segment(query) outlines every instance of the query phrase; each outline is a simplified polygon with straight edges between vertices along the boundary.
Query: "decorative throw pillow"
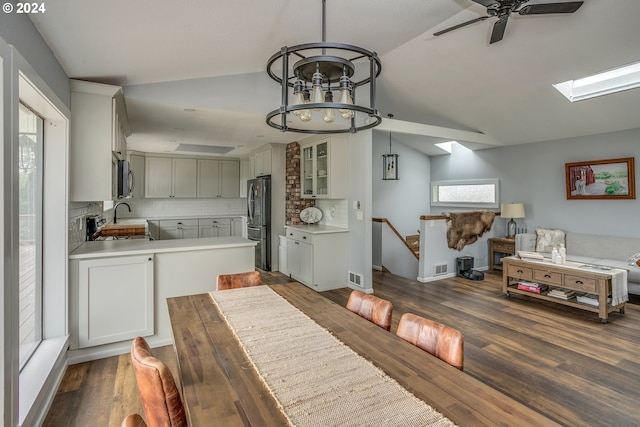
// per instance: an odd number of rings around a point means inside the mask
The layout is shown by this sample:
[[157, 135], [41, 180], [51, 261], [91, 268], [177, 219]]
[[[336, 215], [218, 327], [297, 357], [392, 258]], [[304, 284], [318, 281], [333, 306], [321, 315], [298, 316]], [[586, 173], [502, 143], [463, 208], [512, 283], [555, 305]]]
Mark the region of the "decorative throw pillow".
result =
[[632, 255], [627, 261], [629, 265], [635, 265], [640, 266], [640, 253], [635, 253], [637, 254]]
[[548, 229], [537, 227], [536, 230], [536, 252], [551, 252], [554, 247], [559, 249], [561, 245], [565, 245], [565, 232], [561, 230], [552, 229]]

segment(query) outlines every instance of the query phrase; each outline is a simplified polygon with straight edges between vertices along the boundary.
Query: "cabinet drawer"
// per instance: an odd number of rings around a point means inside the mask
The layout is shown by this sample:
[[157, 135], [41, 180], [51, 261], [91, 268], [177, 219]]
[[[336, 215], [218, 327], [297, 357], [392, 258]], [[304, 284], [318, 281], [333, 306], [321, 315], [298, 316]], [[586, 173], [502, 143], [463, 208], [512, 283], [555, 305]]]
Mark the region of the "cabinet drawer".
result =
[[297, 230], [291, 229], [287, 229], [286, 233], [286, 237], [294, 240], [299, 241], [310, 243], [314, 242], [313, 241], [313, 236], [312, 234]]
[[493, 250], [497, 252], [511, 253], [515, 253], [515, 249], [514, 244], [510, 243], [494, 243], [493, 246]]
[[198, 221], [198, 225], [201, 226], [229, 226], [230, 228], [231, 223], [231, 219], [229, 218], [208, 218], [204, 219], [199, 219]]
[[196, 219], [179, 219], [175, 220], [161, 220], [159, 221], [159, 225], [161, 228], [166, 227], [193, 226], [198, 226], [198, 220]]
[[513, 265], [508, 265], [508, 277], [519, 278], [525, 280], [533, 280], [533, 269], [531, 268], [524, 267]]
[[545, 270], [534, 270], [534, 280], [543, 283], [548, 284], [563, 285], [562, 278], [562, 274], [557, 272], [553, 272]]
[[565, 275], [565, 281], [564, 286], [575, 290], [579, 290], [587, 292], [596, 293], [596, 280], [591, 278], [587, 278], [579, 276]]

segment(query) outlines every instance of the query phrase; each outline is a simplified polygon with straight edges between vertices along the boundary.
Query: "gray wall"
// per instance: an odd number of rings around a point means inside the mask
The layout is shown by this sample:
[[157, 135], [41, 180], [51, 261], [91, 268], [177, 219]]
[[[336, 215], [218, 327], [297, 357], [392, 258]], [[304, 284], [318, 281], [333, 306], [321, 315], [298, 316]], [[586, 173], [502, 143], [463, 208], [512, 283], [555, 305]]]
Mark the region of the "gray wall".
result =
[[70, 89], [69, 80], [67, 75], [46, 43], [37, 30], [35, 26], [26, 14], [7, 13], [0, 13], [0, 35], [6, 43], [14, 46], [63, 103], [66, 107], [70, 109]]
[[[362, 131], [348, 136], [348, 213], [349, 235], [348, 262], [348, 270], [362, 276], [363, 292], [372, 293], [372, 224], [371, 220], [372, 204], [371, 168], [372, 148], [372, 131]], [[360, 203], [360, 209], [354, 208], [354, 203]], [[362, 218], [358, 220], [358, 210], [362, 214]]]
[[[500, 202], [521, 202], [525, 204], [526, 218], [517, 221], [519, 227], [526, 227], [530, 233], [537, 226], [559, 228], [573, 232], [622, 236], [640, 237], [637, 219], [640, 213], [640, 200], [567, 200], [565, 185], [565, 163], [628, 157], [636, 157], [636, 162], [640, 162], [640, 129], [568, 139], [473, 151], [458, 147], [451, 155], [431, 158], [431, 181], [460, 179], [495, 178], [500, 180]], [[635, 186], [638, 191], [638, 179], [636, 175]]]
[[389, 133], [373, 131], [372, 161], [372, 183], [373, 195], [372, 216], [378, 218], [387, 218], [403, 236], [416, 234], [420, 226], [419, 216], [429, 214], [430, 168], [430, 161], [428, 156], [393, 140], [392, 133], [392, 152], [399, 155], [398, 162], [399, 180], [382, 180], [382, 154], [389, 154]]

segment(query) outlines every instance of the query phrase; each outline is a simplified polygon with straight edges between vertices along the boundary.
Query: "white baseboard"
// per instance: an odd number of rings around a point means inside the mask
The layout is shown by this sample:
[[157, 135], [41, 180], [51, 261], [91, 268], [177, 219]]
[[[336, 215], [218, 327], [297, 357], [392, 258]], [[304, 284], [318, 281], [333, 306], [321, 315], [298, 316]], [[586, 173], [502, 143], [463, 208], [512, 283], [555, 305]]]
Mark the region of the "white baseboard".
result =
[[383, 270], [382, 266], [372, 265], [372, 269], [379, 271], [383, 271]]
[[422, 283], [426, 283], [435, 281], [443, 279], [455, 277], [457, 275], [454, 273], [449, 273], [449, 274], [437, 276], [425, 277], [417, 277], [417, 279], [416, 280]]

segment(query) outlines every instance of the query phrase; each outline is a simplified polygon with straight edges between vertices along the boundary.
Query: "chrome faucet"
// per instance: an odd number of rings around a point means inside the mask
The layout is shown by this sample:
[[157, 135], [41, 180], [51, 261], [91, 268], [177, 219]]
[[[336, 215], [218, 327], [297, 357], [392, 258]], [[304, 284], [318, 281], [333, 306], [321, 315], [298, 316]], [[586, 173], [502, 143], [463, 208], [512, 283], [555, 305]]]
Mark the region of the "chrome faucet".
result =
[[117, 210], [118, 206], [123, 205], [127, 206], [129, 211], [130, 212], [131, 212], [131, 208], [129, 204], [125, 202], [120, 202], [116, 203], [113, 209], [114, 209], [114, 224], [117, 224]]

